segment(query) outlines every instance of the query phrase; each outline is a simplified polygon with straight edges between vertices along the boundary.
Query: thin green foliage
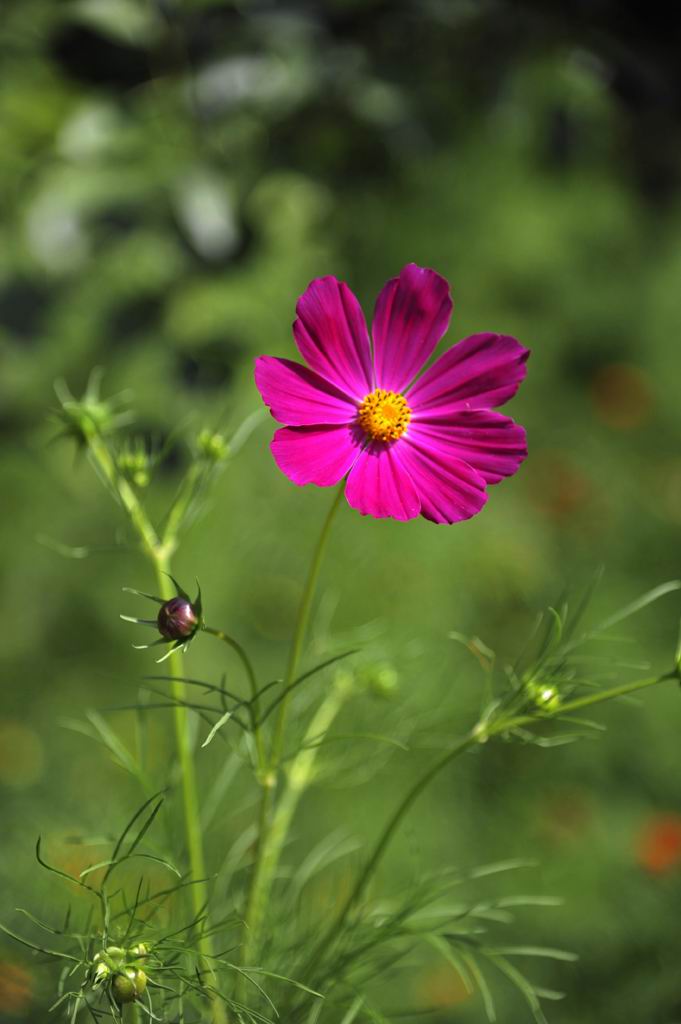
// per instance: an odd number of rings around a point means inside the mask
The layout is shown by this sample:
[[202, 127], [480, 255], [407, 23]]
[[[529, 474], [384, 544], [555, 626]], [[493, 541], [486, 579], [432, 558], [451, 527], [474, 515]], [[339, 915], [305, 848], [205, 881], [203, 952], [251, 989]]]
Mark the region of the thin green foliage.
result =
[[[315, 592], [330, 528], [343, 492], [336, 492], [311, 560], [284, 672], [262, 686], [257, 664], [237, 638], [205, 623], [201, 586], [194, 601], [172, 574], [170, 562], [189, 526], [204, 512], [209, 485], [256, 424], [250, 417], [229, 445], [221, 436], [205, 430], [192, 442], [190, 464], [158, 524], [148, 514], [144, 492], [176, 438], [151, 450], [139, 438], [120, 439], [121, 401], [103, 401], [97, 373], [80, 401], [60, 386], [60, 427], [86, 451], [108, 492], [123, 510], [136, 542], [153, 568], [161, 596], [126, 587], [130, 594], [159, 604], [164, 615], [176, 600], [189, 606], [191, 628], [179, 635], [163, 634], [156, 643], [169, 644], [167, 673], [144, 676], [136, 700], [122, 704], [116, 728], [101, 709], [63, 724], [100, 744], [114, 764], [138, 785], [144, 799], [105, 853], [73, 875], [49, 861], [37, 840], [37, 863], [67, 888], [68, 905], [61, 928], [28, 910], [17, 910], [28, 929], [50, 936], [48, 945], [3, 924], [5, 935], [61, 967], [53, 1009], [70, 1021], [111, 1019], [122, 1024], [129, 1004], [136, 1019], [181, 1024], [211, 1020], [212, 1024], [352, 1024], [431, 1012], [427, 1004], [392, 1010], [386, 997], [397, 974], [444, 962], [491, 1022], [505, 1018], [497, 1006], [510, 986], [524, 1002], [528, 1019], [547, 1024], [542, 1003], [560, 999], [553, 972], [575, 960], [575, 953], [526, 939], [529, 915], [559, 908], [561, 899], [512, 883], [513, 875], [536, 866], [523, 858], [430, 872], [421, 867], [397, 893], [386, 892], [380, 868], [413, 805], [436, 777], [465, 754], [484, 756], [490, 742], [529, 744], [545, 749], [601, 735], [604, 725], [590, 716], [595, 706], [679, 677], [679, 657], [661, 673], [640, 678], [643, 667], [629, 654], [621, 655], [615, 629], [681, 587], [677, 580], [660, 585], [589, 627], [588, 614], [597, 578], [575, 602], [567, 592], [538, 618], [515, 657], [506, 661], [487, 640], [453, 631], [449, 636], [468, 651], [482, 680], [477, 718], [462, 722], [459, 706], [442, 705], [419, 717], [399, 688], [392, 658], [380, 650], [374, 626], [361, 626], [341, 644], [314, 620]], [[429, 763], [412, 772], [396, 805], [370, 845], [339, 822], [307, 849], [301, 846], [296, 817], [312, 786], [365, 786], [395, 758], [410, 766], [416, 752]], [[230, 648], [226, 668], [213, 681], [185, 672], [182, 658], [194, 636], [214, 637]], [[149, 722], [171, 711], [177, 755], [164, 765], [150, 765]], [[209, 830], [220, 844], [218, 873], [205, 868], [204, 838]], [[121, 615], [129, 624], [159, 628], [157, 619]], [[90, 553], [85, 545], [61, 552], [78, 559]]]

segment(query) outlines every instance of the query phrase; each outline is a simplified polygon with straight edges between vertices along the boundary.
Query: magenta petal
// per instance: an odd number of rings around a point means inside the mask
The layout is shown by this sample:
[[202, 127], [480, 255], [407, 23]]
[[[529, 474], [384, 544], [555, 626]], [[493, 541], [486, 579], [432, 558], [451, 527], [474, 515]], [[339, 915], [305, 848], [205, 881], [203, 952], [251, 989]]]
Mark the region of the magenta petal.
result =
[[461, 411], [444, 420], [433, 419], [412, 423], [409, 430], [410, 438], [466, 462], [482, 476], [487, 484], [496, 484], [502, 479], [513, 475], [527, 455], [527, 444], [525, 430], [511, 419], [491, 410]]
[[413, 379], [432, 353], [448, 327], [452, 309], [452, 302], [447, 281], [432, 270], [409, 264], [403, 268], [398, 278], [388, 281], [377, 299], [372, 329], [374, 352], [375, 381], [377, 386], [398, 392], [403, 390]]
[[403, 521], [415, 518], [420, 512], [420, 501], [413, 482], [401, 459], [402, 445], [399, 441], [394, 443], [373, 442], [361, 452], [350, 473], [346, 487], [346, 497], [350, 505], [362, 514], [380, 518], [389, 517]]
[[346, 284], [330, 276], [313, 280], [298, 301], [296, 309], [298, 317], [293, 325], [293, 333], [300, 352], [311, 368], [350, 395], [361, 401], [373, 388], [373, 379], [369, 338], [364, 316], [357, 300]]
[[322, 377], [300, 364], [284, 359], [263, 355], [255, 360], [255, 382], [266, 405], [270, 407], [273, 417], [280, 422], [290, 426], [348, 423], [356, 416], [357, 406], [350, 398]]
[[467, 463], [453, 456], [451, 449], [447, 450], [422, 438], [413, 438], [411, 431], [409, 437], [401, 438], [401, 459], [415, 486], [421, 502], [421, 513], [424, 517], [437, 523], [449, 524], [471, 518], [482, 509], [487, 499], [484, 479]]
[[287, 428], [277, 430], [271, 443], [271, 451], [278, 466], [286, 476], [296, 484], [301, 485], [312, 483], [322, 487], [334, 485], [349, 471], [357, 457], [364, 439], [364, 434], [351, 425], [337, 426], [324, 425]]
[[461, 341], [442, 355], [422, 376], [409, 392], [408, 399], [415, 418], [423, 418], [432, 414], [441, 415], [463, 409], [492, 408], [503, 404], [515, 394], [526, 373], [526, 361], [530, 352], [510, 336], [488, 333], [471, 336]]

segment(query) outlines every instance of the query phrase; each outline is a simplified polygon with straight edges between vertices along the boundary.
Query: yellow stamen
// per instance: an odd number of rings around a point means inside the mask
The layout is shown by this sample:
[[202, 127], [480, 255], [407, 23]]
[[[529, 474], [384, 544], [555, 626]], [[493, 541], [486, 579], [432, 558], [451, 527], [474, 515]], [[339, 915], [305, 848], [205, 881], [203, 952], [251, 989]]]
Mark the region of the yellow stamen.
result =
[[368, 436], [374, 440], [381, 441], [390, 441], [401, 437], [405, 432], [411, 417], [411, 410], [405, 398], [401, 395], [392, 391], [377, 388], [364, 398], [359, 408], [358, 413], [359, 424]]

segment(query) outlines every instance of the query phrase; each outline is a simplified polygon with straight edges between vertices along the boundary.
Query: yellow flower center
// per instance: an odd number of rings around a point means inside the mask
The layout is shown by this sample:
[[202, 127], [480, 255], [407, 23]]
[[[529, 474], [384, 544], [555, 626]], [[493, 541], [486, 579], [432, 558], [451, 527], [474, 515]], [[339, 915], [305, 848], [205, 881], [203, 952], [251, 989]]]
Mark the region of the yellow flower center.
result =
[[411, 410], [405, 398], [401, 395], [392, 391], [377, 388], [364, 398], [359, 408], [358, 413], [359, 424], [368, 436], [374, 440], [381, 441], [390, 441], [401, 437], [405, 432], [411, 417]]

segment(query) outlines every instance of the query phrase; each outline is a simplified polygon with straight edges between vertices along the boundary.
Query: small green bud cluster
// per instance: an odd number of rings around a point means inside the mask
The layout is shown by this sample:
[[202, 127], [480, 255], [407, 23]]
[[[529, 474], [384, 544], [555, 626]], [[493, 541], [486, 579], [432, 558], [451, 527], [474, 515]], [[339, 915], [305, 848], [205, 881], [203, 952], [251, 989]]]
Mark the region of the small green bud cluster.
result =
[[96, 954], [93, 959], [92, 986], [95, 990], [105, 984], [109, 984], [111, 996], [119, 1006], [132, 1002], [141, 998], [146, 990], [148, 978], [140, 963], [149, 955], [148, 948], [141, 942], [127, 949], [111, 945]]
[[115, 1000], [119, 1005], [130, 1003], [139, 998], [144, 994], [147, 984], [147, 978], [145, 972], [140, 968], [126, 968], [123, 973], [116, 974], [113, 980], [112, 987], [112, 993]]
[[99, 434], [103, 435], [111, 432], [114, 418], [109, 407], [104, 402], [78, 402], [74, 401], [63, 404], [59, 417], [64, 429], [64, 434], [74, 439], [79, 444], [86, 444], [92, 436]]
[[393, 665], [385, 661], [366, 663], [357, 669], [357, 680], [375, 696], [384, 699], [390, 699], [395, 696], [399, 686], [399, 674]]
[[140, 438], [125, 443], [118, 454], [116, 459], [118, 470], [135, 486], [141, 489], [149, 485], [151, 474], [151, 460], [142, 440]]
[[208, 462], [216, 464], [226, 460], [230, 452], [228, 443], [220, 433], [214, 432], [204, 428], [199, 434], [197, 438], [197, 445], [200, 456]]
[[126, 395], [115, 396], [107, 400], [100, 396], [101, 371], [93, 371], [84, 394], [81, 399], [75, 399], [63, 381], [57, 382], [54, 387], [61, 406], [56, 416], [62, 427], [62, 434], [75, 440], [79, 446], [85, 446], [95, 437], [110, 434], [131, 421], [131, 414], [123, 408], [126, 400]]

